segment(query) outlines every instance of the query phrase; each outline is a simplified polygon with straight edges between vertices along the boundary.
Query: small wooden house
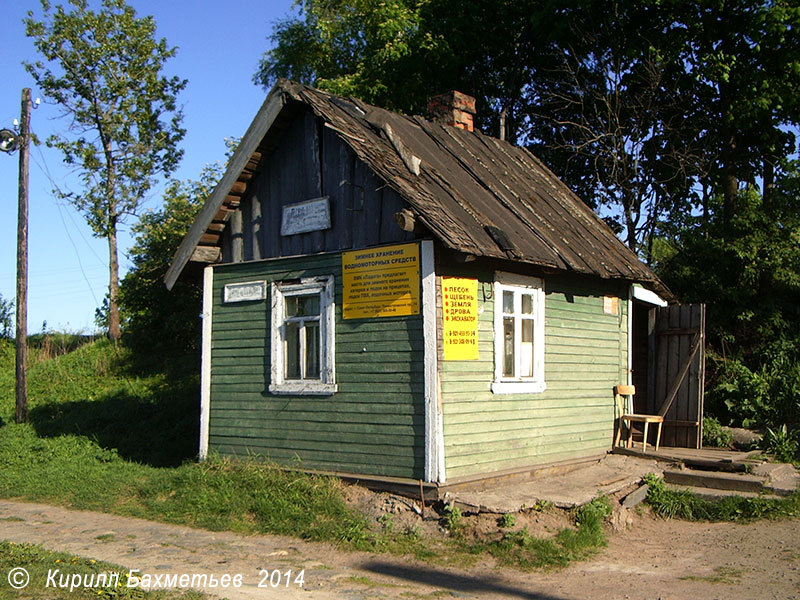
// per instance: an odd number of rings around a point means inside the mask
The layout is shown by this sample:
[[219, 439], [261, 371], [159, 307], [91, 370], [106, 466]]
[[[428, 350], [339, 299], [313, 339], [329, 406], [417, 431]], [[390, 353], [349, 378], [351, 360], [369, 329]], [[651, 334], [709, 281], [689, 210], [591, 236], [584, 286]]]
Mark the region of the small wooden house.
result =
[[472, 130], [473, 99], [455, 92], [436, 99], [437, 122], [402, 115], [283, 80], [272, 89], [233, 156], [225, 174], [178, 250], [165, 282], [171, 287], [182, 272], [204, 267], [201, 457], [212, 449], [224, 455], [258, 455], [315, 470], [440, 485], [602, 455], [612, 447], [615, 423], [614, 384], [631, 383], [634, 304], [658, 304], [667, 292], [659, 281], [586, 205], [528, 151]]

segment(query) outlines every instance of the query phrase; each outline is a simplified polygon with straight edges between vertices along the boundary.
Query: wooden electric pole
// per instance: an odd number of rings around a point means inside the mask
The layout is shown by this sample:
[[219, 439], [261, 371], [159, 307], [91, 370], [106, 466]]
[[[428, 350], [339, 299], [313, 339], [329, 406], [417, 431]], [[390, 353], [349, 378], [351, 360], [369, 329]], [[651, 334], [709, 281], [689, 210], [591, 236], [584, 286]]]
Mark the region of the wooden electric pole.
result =
[[20, 143], [18, 206], [16, 320], [16, 423], [24, 423], [28, 421], [27, 370], [27, 300], [28, 268], [28, 184], [29, 162], [30, 120], [32, 106], [30, 89], [25, 87], [22, 91], [21, 115], [19, 135]]

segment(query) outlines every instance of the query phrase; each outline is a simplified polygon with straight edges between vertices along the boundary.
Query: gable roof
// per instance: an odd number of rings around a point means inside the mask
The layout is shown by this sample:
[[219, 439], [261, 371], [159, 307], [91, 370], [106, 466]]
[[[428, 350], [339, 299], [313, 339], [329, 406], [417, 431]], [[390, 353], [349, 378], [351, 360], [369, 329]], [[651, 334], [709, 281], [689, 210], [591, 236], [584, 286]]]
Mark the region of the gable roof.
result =
[[355, 154], [406, 201], [415, 218], [432, 232], [445, 247], [470, 255], [514, 260], [547, 268], [644, 283], [669, 294], [656, 275], [625, 246], [602, 220], [528, 150], [485, 135], [427, 121], [423, 117], [401, 115], [352, 99], [346, 99], [283, 79], [274, 86], [236, 150], [223, 177], [206, 202], [180, 246], [164, 279], [170, 289], [198, 247], [217, 245], [230, 212], [235, 210], [258, 166], [262, 154], [271, 150], [271, 130], [279, 128], [284, 112], [294, 114], [298, 106], [310, 109], [326, 126], [336, 132]]

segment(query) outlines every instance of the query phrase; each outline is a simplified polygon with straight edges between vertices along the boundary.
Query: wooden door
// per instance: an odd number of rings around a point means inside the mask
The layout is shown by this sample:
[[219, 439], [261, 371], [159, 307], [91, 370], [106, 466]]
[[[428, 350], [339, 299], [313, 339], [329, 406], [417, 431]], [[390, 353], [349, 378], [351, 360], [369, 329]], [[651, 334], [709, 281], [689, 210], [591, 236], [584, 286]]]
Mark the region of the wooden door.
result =
[[702, 428], [705, 364], [704, 342], [705, 338], [705, 304], [691, 304], [687, 305], [674, 305], [654, 309], [651, 318], [651, 347], [648, 383], [647, 414], [658, 414], [663, 411], [666, 403], [670, 403], [666, 412], [661, 441], [661, 446], [700, 448], [702, 444]]

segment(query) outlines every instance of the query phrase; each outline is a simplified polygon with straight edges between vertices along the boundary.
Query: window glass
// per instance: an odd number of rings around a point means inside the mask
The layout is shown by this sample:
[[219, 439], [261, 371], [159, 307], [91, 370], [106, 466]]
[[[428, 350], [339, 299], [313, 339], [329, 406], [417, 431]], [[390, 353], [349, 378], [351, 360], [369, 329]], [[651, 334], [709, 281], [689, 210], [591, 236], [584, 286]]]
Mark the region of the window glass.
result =
[[513, 317], [505, 317], [503, 321], [503, 376], [508, 377], [513, 376], [514, 372], [515, 357], [514, 350], [514, 321]]
[[308, 322], [305, 327], [305, 352], [304, 356], [305, 364], [306, 379], [320, 379], [320, 347], [319, 340], [320, 328], [318, 322]]
[[300, 339], [301, 331], [300, 324], [295, 322], [288, 322], [285, 326], [285, 340], [286, 348], [284, 360], [285, 362], [285, 379], [299, 379], [301, 375], [300, 366]]
[[514, 293], [511, 291], [503, 291], [503, 312], [506, 314], [514, 314]]
[[495, 378], [491, 389], [496, 393], [523, 393], [540, 392], [545, 389], [544, 372], [544, 291], [542, 279], [498, 272], [498, 278], [495, 283]]
[[533, 377], [534, 337], [534, 321], [531, 319], [522, 319], [520, 323], [521, 325], [521, 332], [522, 338], [520, 346], [520, 371], [519, 375], [522, 377]]
[[522, 300], [522, 314], [533, 314], [533, 296], [530, 294], [521, 294]]

